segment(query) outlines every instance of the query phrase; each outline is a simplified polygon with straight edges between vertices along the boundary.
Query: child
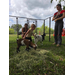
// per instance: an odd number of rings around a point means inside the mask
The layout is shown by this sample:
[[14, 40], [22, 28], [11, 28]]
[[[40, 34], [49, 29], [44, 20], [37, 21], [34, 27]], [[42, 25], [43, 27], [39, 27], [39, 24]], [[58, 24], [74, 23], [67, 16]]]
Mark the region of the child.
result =
[[36, 27], [35, 24], [32, 24], [31, 27], [26, 33], [23, 38], [24, 39], [30, 39], [28, 40], [32, 41], [31, 36], [33, 35], [34, 37], [33, 30], [35, 30]]
[[34, 37], [33, 30], [35, 30], [36, 27], [35, 24], [32, 24], [31, 27], [26, 33], [23, 38], [24, 39], [30, 39], [28, 40], [32, 41], [31, 36], [33, 35]]

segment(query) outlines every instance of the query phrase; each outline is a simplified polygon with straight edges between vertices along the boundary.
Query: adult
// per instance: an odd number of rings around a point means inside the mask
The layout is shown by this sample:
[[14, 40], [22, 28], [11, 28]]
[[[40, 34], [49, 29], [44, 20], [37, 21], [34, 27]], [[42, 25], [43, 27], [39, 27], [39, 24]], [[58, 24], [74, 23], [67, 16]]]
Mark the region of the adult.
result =
[[23, 38], [25, 34], [28, 30], [28, 25], [29, 24], [25, 23], [23, 28], [22, 29], [22, 38]]
[[[55, 13], [54, 14], [53, 19], [52, 17], [52, 22], [54, 19], [55, 23], [55, 37], [54, 35], [55, 43], [54, 41], [53, 45], [56, 44], [58, 44], [55, 46], [60, 46], [62, 42], [62, 35], [61, 37], [62, 33], [63, 23], [63, 18], [65, 18], [65, 10], [62, 10], [61, 8], [61, 4], [57, 4], [56, 7], [58, 11]], [[58, 36], [57, 37], [57, 35], [58, 35]]]

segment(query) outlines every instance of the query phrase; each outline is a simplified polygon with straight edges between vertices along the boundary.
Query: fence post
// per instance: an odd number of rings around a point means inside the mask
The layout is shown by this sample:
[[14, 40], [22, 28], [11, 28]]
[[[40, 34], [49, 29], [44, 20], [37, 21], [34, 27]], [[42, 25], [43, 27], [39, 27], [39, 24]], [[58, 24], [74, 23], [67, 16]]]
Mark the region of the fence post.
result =
[[49, 43], [50, 41], [50, 36], [51, 38], [50, 34], [51, 30], [50, 32], [51, 24], [51, 17], [49, 17]]
[[44, 21], [44, 34], [45, 32], [45, 19]]
[[27, 23], [29, 26], [29, 20], [27, 18]]
[[35, 20], [36, 30], [35, 32], [37, 33], [37, 20]]
[[18, 21], [18, 17], [16, 17], [16, 21], [17, 27], [17, 38], [19, 38], [19, 34], [18, 36], [19, 30]]

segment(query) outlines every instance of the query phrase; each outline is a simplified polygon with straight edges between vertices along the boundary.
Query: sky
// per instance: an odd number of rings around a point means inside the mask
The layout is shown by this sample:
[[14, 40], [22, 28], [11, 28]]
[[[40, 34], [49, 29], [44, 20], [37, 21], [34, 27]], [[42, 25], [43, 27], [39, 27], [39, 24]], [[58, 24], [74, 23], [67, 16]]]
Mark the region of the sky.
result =
[[[9, 0], [9, 15], [15, 16], [19, 16], [24, 17], [38, 19], [44, 19], [48, 17], [53, 16], [53, 14], [57, 11], [56, 8], [53, 8], [58, 4], [58, 0], [57, 1], [55, 0], [51, 3], [50, 4], [50, 0]], [[16, 18], [14, 17], [9, 17], [9, 26], [13, 25], [11, 24], [16, 24]], [[23, 18], [18, 18], [18, 23], [22, 25], [23, 27], [24, 25], [27, 21], [27, 19]], [[37, 27], [40, 27], [42, 25], [44, 21], [42, 20], [38, 20], [37, 23]], [[49, 26], [49, 19], [48, 19], [45, 21], [45, 25], [48, 26]], [[54, 26], [55, 22], [52, 22], [51, 20], [51, 27], [54, 28]], [[30, 20], [29, 23], [31, 24], [36, 21], [33, 20]], [[60, 3], [63, 5], [64, 5], [64, 2]]]

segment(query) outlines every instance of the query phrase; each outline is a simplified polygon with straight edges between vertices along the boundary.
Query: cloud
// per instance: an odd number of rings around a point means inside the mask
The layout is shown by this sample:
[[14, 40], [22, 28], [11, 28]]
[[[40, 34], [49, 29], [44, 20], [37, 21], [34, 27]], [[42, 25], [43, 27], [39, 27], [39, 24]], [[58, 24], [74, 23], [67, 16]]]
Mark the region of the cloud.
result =
[[51, 1], [47, 0], [25, 0], [26, 5], [29, 10], [36, 9], [37, 8], [41, 8], [45, 9], [49, 7], [49, 2]]
[[[52, 15], [57, 11], [54, 7], [57, 5], [58, 1], [56, 3], [56, 0], [54, 0], [52, 4], [51, 5], [50, 0], [10, 0], [9, 7], [9, 15], [18, 16], [26, 17], [30, 18], [43, 19], [44, 19]], [[21, 21], [22, 25], [24, 22], [27, 22], [25, 21], [22, 19], [23, 20], [19, 20], [19, 24]], [[40, 23], [38, 24], [42, 24], [41, 23], [39, 20]], [[13, 20], [15, 20], [14, 18]], [[23, 21], [23, 22], [22, 23], [22, 21]]]
[[55, 11], [54, 6], [56, 3], [57, 2], [53, 1], [52, 5], [49, 0], [44, 1], [46, 0], [10, 0], [9, 11], [9, 12], [13, 14], [10, 15], [14, 15], [19, 16], [17, 15], [21, 16], [32, 17], [38, 18], [42, 18], [48, 15], [54, 14], [52, 13]]

